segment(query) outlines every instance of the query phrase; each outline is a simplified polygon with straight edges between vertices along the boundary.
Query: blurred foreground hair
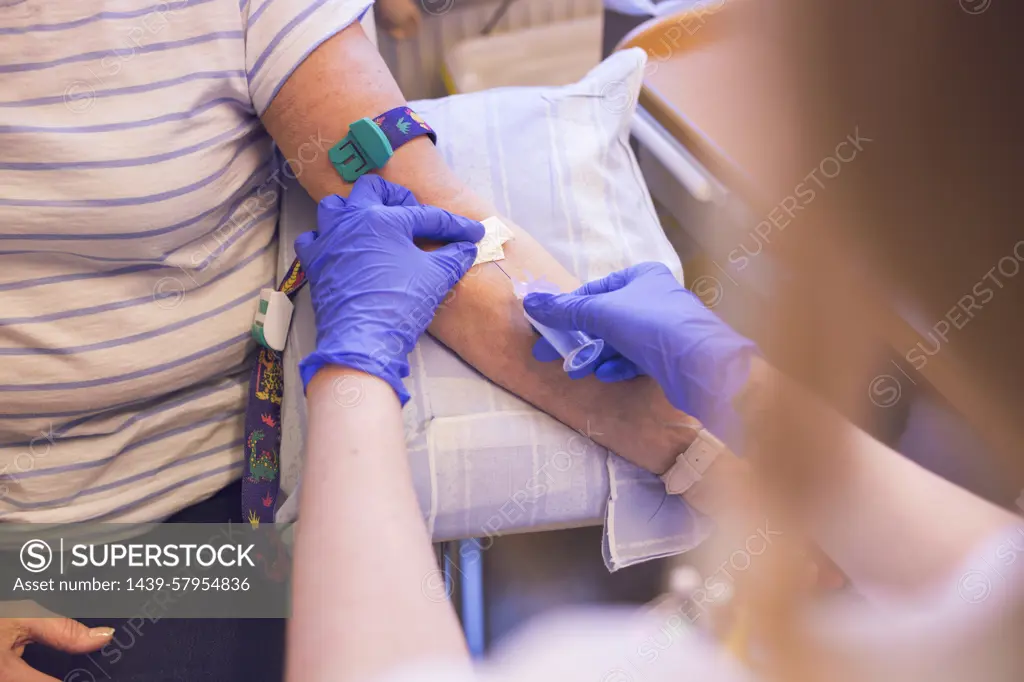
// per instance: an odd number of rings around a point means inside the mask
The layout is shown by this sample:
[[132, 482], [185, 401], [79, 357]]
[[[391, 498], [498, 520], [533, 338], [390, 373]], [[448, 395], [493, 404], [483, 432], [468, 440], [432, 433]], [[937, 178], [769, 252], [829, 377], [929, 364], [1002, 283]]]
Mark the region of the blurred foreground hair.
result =
[[[883, 377], [898, 402], [902, 388], [930, 387], [974, 430], [987, 447], [985, 452], [960, 452], [965, 461], [989, 458], [982, 468], [996, 486], [1019, 492], [1024, 478], [1024, 194], [1024, 43], [1020, 36], [1024, 6], [1007, 0], [735, 0], [723, 11], [733, 15], [744, 54], [773, 85], [763, 111], [745, 112], [764, 143], [764, 162], [755, 173], [755, 210], [762, 215], [822, 163], [851, 132], [870, 140], [870, 148], [843, 169], [770, 247], [786, 273], [770, 296], [770, 310], [758, 332], [773, 361], [860, 424], [871, 421], [871, 403]], [[758, 433], [758, 456], [773, 475], [760, 479], [773, 499], [798, 500], [815, 495], [808, 484], [845, 444], [819, 424], [809, 423], [784, 403], [769, 406], [769, 433]], [[782, 680], [855, 679], [851, 670], [824, 663], [785, 632], [775, 638]], [[994, 647], [976, 679], [1024, 679], [1018, 657]], [[780, 599], [767, 599], [767, 618], [783, 630], [792, 610]], [[1008, 641], [1024, 641], [1020, 617], [1005, 624]], [[939, 508], [935, 510], [935, 533], [940, 536], [945, 521]], [[935, 656], [922, 646], [918, 657]]]

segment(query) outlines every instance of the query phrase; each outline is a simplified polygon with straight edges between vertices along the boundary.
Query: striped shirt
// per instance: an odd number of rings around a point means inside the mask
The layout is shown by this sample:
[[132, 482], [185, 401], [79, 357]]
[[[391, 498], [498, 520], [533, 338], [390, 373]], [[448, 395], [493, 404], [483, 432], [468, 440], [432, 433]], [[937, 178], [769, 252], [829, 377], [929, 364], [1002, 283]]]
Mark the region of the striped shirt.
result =
[[239, 477], [242, 468], [243, 418], [253, 346], [249, 333], [259, 289], [274, 284], [281, 163], [259, 118], [290, 74], [313, 49], [361, 16], [373, 0], [0, 0], [0, 522], [156, 521], [205, 498]]

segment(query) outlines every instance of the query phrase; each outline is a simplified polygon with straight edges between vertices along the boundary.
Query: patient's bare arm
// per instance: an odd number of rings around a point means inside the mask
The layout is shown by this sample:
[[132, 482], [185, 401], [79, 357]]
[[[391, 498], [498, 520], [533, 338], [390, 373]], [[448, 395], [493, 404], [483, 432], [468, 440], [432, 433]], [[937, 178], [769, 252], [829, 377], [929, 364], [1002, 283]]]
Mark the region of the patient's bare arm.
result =
[[[430, 329], [433, 335], [493, 381], [635, 463], [658, 474], [664, 472], [693, 439], [692, 419], [671, 407], [656, 384], [646, 377], [618, 384], [603, 384], [592, 378], [575, 381], [568, 378], [557, 363], [539, 363], [530, 356], [535, 336], [525, 319], [507, 278], [493, 263], [476, 267], [457, 287], [454, 298], [439, 311]], [[309, 139], [340, 140], [351, 122], [404, 104], [404, 99], [381, 57], [357, 24], [321, 45], [292, 75], [264, 116], [264, 123], [287, 158], [298, 158], [299, 148], [306, 143], [299, 180], [315, 200], [334, 193], [347, 194], [350, 188], [333, 169], [324, 149], [310, 164]], [[477, 220], [496, 214], [496, 210], [469, 190], [453, 175], [428, 139], [420, 138], [401, 147], [381, 174], [388, 180], [408, 187], [421, 203], [432, 204]], [[506, 245], [504, 267], [510, 271], [529, 271], [570, 290], [580, 283], [523, 230], [513, 225], [515, 239]]]

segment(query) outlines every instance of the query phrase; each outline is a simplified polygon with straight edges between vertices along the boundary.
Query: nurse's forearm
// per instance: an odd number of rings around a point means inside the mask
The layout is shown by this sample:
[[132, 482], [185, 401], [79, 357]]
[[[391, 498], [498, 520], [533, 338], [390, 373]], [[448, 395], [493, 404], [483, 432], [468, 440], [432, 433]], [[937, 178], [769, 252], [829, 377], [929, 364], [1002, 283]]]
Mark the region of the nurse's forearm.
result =
[[327, 367], [319, 372], [308, 385], [307, 399], [309, 417], [300, 516], [295, 551], [292, 616], [288, 625], [287, 679], [292, 682], [335, 682], [373, 680], [390, 668], [426, 659], [469, 659], [458, 622], [445, 594], [412, 483], [406, 453], [400, 406], [393, 390], [383, 381], [354, 370]]
[[[671, 407], [654, 381], [644, 378], [614, 385], [601, 384], [594, 379], [571, 381], [556, 364], [534, 362], [529, 352], [536, 337], [527, 324], [508, 280], [493, 263], [476, 268], [459, 285], [454, 299], [440, 310], [429, 332], [488, 378], [635, 463], [661, 474], [693, 440], [694, 430], [679, 426], [691, 420]], [[309, 146], [310, 139], [338, 140], [346, 133], [349, 123], [362, 117], [373, 116], [406, 102], [380, 56], [357, 24], [319, 46], [293, 74], [263, 117], [267, 127], [286, 157], [303, 159], [297, 176], [305, 188], [317, 200], [331, 193], [347, 194], [352, 186], [345, 184], [330, 164], [325, 151], [317, 155]], [[380, 175], [411, 190], [421, 203], [432, 204], [477, 220], [496, 214], [494, 208], [470, 191], [453, 174], [428, 139], [418, 138], [399, 149]], [[515, 226], [516, 239], [506, 247], [507, 260], [501, 265], [511, 272], [529, 272], [570, 290], [580, 283], [524, 231]]]
[[863, 432], [759, 360], [753, 369], [753, 380], [741, 403], [756, 429], [765, 415], [771, 423], [778, 423], [777, 406], [796, 416], [803, 425], [825, 435], [831, 444], [822, 454], [823, 465], [806, 467], [807, 477], [801, 487], [805, 493], [796, 511], [809, 522], [816, 541], [859, 588], [869, 593], [906, 592], [932, 587], [937, 581], [948, 579], [980, 542], [1019, 518], [926, 470]]

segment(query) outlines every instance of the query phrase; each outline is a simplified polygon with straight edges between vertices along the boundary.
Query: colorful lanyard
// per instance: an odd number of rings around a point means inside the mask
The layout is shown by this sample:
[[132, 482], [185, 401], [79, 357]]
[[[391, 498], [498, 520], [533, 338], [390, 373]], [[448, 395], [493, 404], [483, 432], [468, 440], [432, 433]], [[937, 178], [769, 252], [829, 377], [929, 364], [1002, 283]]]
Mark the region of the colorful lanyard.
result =
[[[268, 311], [268, 306], [277, 302], [272, 295], [266, 297], [261, 293], [260, 309], [251, 331], [261, 347], [250, 377], [248, 402], [245, 414], [244, 471], [242, 481], [242, 516], [255, 527], [262, 523], [273, 523], [280, 486], [280, 449], [282, 432], [283, 350], [292, 306], [285, 304], [284, 326], [270, 323], [280, 321], [282, 305]], [[403, 106], [388, 111], [374, 119], [364, 118], [352, 124], [347, 135], [329, 150], [329, 159], [343, 179], [351, 183], [370, 171], [382, 169], [398, 147], [420, 136], [426, 136], [436, 145], [436, 135], [427, 123], [409, 108]], [[285, 278], [277, 290], [291, 301], [306, 283], [305, 274], [297, 258], [291, 265]]]
[[[279, 489], [280, 459], [283, 383], [283, 352], [261, 345], [257, 361], [250, 374], [249, 394], [245, 417], [244, 471], [242, 481], [242, 516], [255, 527], [262, 523], [272, 523]], [[277, 290], [293, 299], [307, 281], [297, 258], [289, 268], [288, 274]]]

